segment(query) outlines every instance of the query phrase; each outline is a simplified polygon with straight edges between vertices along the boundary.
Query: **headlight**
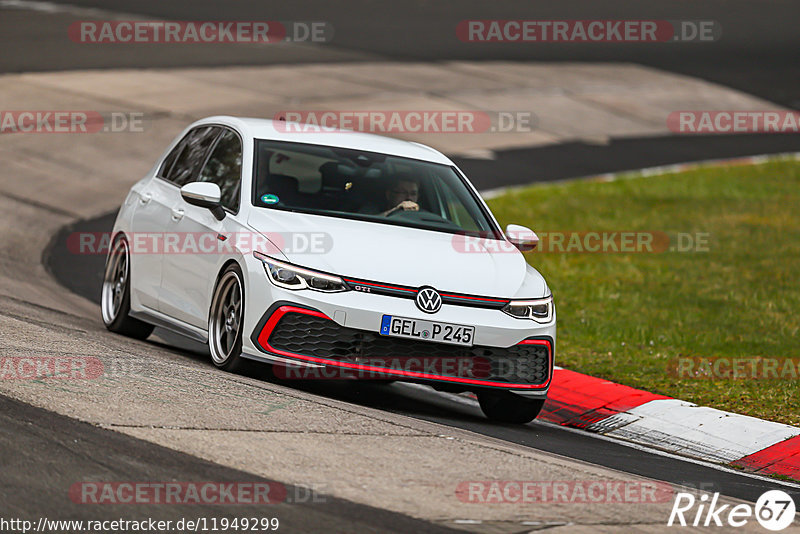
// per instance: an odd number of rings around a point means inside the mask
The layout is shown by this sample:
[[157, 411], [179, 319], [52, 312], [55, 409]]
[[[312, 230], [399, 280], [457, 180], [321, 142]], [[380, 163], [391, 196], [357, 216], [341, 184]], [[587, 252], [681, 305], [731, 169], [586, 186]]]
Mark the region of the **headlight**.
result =
[[265, 270], [272, 283], [279, 287], [292, 290], [309, 289], [324, 292], [341, 292], [349, 289], [340, 277], [314, 271], [277, 260], [258, 252], [253, 252], [254, 256], [264, 263]]
[[548, 323], [552, 320], [553, 314], [553, 298], [552, 295], [543, 299], [512, 301], [501, 310], [513, 317], [523, 319], [530, 319], [540, 323]]

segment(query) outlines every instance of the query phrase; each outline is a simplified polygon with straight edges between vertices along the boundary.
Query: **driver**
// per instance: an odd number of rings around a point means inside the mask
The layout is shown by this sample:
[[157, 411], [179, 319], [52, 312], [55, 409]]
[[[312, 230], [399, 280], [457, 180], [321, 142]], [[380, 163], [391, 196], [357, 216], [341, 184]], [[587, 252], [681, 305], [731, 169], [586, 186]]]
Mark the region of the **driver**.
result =
[[386, 203], [384, 211], [379, 214], [383, 216], [388, 216], [398, 211], [419, 211], [419, 206], [417, 202], [419, 194], [419, 184], [415, 179], [407, 175], [396, 178], [385, 192]]

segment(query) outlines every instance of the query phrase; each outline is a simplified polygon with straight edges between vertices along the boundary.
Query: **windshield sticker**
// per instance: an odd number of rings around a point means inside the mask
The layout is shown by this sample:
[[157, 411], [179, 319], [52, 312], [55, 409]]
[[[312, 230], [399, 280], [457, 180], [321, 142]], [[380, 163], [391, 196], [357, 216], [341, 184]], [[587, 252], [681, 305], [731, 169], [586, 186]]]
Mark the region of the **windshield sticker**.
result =
[[275, 204], [279, 202], [279, 198], [277, 195], [271, 194], [266, 194], [261, 196], [261, 201], [266, 204]]

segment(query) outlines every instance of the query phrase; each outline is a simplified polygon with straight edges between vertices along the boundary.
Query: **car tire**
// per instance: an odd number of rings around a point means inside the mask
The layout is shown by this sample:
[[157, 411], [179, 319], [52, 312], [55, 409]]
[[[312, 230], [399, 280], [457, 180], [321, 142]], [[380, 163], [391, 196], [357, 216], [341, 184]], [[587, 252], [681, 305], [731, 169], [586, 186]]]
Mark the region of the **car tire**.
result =
[[107, 329], [113, 332], [140, 340], [146, 339], [153, 332], [154, 326], [134, 318], [130, 316], [130, 252], [128, 244], [124, 237], [118, 237], [114, 242], [106, 260], [101, 295], [101, 312], [104, 323]]
[[523, 424], [533, 421], [539, 414], [544, 404], [545, 399], [530, 399], [519, 396], [507, 391], [487, 391], [477, 393], [480, 406], [484, 414], [491, 420], [504, 423]]
[[244, 369], [246, 363], [242, 355], [242, 341], [244, 322], [244, 285], [242, 272], [237, 263], [228, 266], [218, 278], [212, 297], [209, 313], [208, 339], [209, 347], [214, 365], [219, 368], [231, 372], [238, 372]]

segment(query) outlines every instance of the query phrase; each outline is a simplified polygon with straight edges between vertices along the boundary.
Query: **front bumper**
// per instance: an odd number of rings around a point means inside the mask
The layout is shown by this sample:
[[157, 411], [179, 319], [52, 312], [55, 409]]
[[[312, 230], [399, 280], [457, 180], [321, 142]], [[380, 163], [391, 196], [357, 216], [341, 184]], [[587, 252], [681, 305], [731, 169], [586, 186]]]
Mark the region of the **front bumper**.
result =
[[[271, 306], [254, 328], [250, 340], [259, 352], [284, 362], [283, 369], [295, 367], [294, 374], [287, 371], [287, 377], [306, 378], [347, 378], [408, 380], [442, 384], [468, 389], [485, 388], [510, 390], [526, 396], [545, 397], [553, 372], [554, 337], [549, 335], [530, 335], [509, 346], [476, 345], [469, 347], [378, 335], [378, 327], [373, 330], [354, 328], [340, 324], [318, 308], [283, 300]], [[486, 326], [476, 325], [476, 341], [481, 339], [478, 334]], [[313, 369], [335, 369], [336, 373], [309, 371]], [[511, 319], [513, 326], [522, 321]], [[299, 366], [306, 372], [296, 371]], [[381, 323], [378, 315], [376, 324]]]
[[[308, 366], [322, 371], [327, 369], [350, 370], [357, 373], [374, 371], [370, 367], [381, 367], [374, 372], [388, 374], [395, 365], [394, 357], [420, 356], [418, 347], [407, 347], [403, 338], [378, 336], [383, 314], [454, 324], [475, 326], [473, 350], [483, 349], [497, 355], [494, 351], [522, 345], [548, 349], [546, 380], [542, 383], [508, 380], [490, 380], [485, 371], [485, 361], [472, 362], [477, 376], [464, 376], [463, 372], [449, 372], [446, 366], [461, 364], [465, 358], [475, 358], [475, 354], [439, 354], [439, 349], [453, 346], [426, 341], [418, 341], [424, 346], [423, 357], [433, 355], [433, 366], [439, 365], [441, 369], [430, 370], [431, 359], [426, 359], [419, 370], [413, 367], [414, 362], [401, 361], [403, 373], [391, 373], [392, 379], [428, 382], [438, 386], [450, 386], [462, 390], [476, 390], [482, 388], [502, 388], [527, 397], [540, 398], [546, 396], [552, 374], [556, 344], [556, 310], [550, 323], [542, 324], [509, 316], [500, 310], [445, 302], [436, 314], [425, 314], [417, 308], [413, 299], [356, 291], [329, 293], [307, 290], [292, 291], [275, 286], [267, 279], [262, 261], [250, 256], [244, 258], [246, 282], [243, 351], [243, 356], [271, 363]], [[343, 327], [348, 337], [339, 340], [339, 345], [318, 348], [311, 353], [293, 352], [304, 348], [281, 344], [271, 345], [269, 337], [258, 341], [269, 320], [281, 306], [292, 306], [318, 313], [329, 327]], [[336, 352], [330, 349], [345, 346], [354, 349], [353, 339], [358, 336], [361, 353], [350, 350]], [[386, 359], [392, 362], [388, 371], [385, 365], [374, 365], [376, 350], [379, 363], [384, 364]], [[365, 348], [370, 360], [365, 362], [354, 359], [363, 356]], [[316, 335], [315, 329], [307, 328], [301, 335]], [[505, 366], [510, 367], [515, 363], [511, 354]]]

